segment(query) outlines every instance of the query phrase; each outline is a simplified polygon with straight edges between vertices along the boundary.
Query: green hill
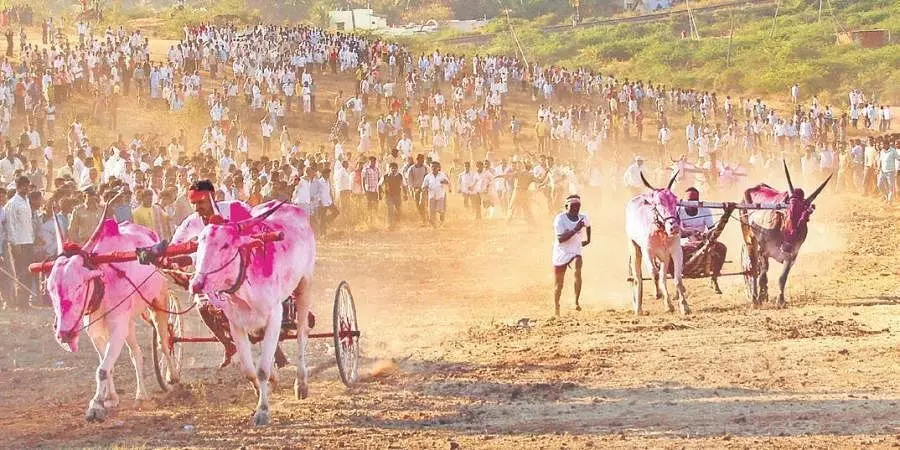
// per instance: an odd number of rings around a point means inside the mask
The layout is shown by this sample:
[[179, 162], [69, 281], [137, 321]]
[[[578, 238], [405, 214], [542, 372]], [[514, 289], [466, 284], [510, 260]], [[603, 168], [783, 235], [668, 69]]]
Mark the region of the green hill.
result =
[[[585, 66], [627, 78], [742, 95], [778, 94], [786, 97], [791, 85], [799, 81], [806, 93], [818, 92], [821, 98], [846, 101], [845, 93], [851, 88], [862, 88], [868, 97], [875, 93], [877, 101], [897, 103], [900, 99], [900, 46], [896, 41], [900, 33], [900, 2], [893, 0], [825, 0], [820, 18], [818, 0], [781, 0], [775, 21], [775, 5], [748, 6], [731, 10], [694, 14], [701, 40], [682, 39], [682, 31], [689, 33], [690, 25], [686, 14], [651, 23], [638, 24], [601, 25], [548, 34], [540, 28], [549, 22], [539, 18], [532, 21], [512, 20], [513, 25], [529, 62], [552, 63], [572, 68]], [[412, 44], [423, 49], [439, 47], [467, 53], [516, 54], [517, 48], [505, 19], [495, 19], [482, 33], [495, 33], [488, 44], [479, 43], [477, 47], [457, 45], [453, 48], [433, 41], [417, 41]], [[852, 42], [838, 43], [838, 33], [885, 28], [893, 40], [882, 48], [869, 49]]]

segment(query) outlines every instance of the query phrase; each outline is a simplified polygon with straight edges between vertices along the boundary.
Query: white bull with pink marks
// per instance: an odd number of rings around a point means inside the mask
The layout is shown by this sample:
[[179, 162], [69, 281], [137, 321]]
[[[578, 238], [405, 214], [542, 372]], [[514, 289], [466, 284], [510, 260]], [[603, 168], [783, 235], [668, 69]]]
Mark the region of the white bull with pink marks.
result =
[[[282, 301], [293, 294], [296, 304], [299, 358], [294, 388], [297, 398], [305, 398], [308, 394], [308, 373], [306, 365], [306, 349], [309, 332], [310, 289], [315, 261], [315, 241], [307, 213], [299, 206], [271, 201], [253, 208], [253, 218], [242, 221], [207, 225], [199, 235], [195, 261], [196, 270], [190, 281], [190, 289], [196, 294], [206, 293], [214, 305], [222, 309], [227, 318], [244, 373], [254, 386], [259, 396], [258, 403], [252, 422], [256, 425], [267, 425], [269, 420], [268, 383], [275, 380], [273, 364], [282, 324]], [[257, 366], [253, 362], [248, 334], [262, 335], [260, 360]], [[254, 233], [283, 233], [283, 240], [265, 243], [253, 237]]]
[[88, 242], [81, 249], [76, 245], [65, 243], [58, 222], [56, 231], [59, 257], [53, 262], [46, 280], [46, 284], [55, 314], [54, 328], [56, 341], [68, 351], [77, 352], [80, 334], [84, 329], [101, 359], [96, 372], [96, 392], [90, 402], [86, 415], [87, 421], [103, 421], [109, 408], [117, 407], [119, 401], [113, 379], [114, 367], [124, 345], [128, 346], [136, 376], [136, 400], [141, 401], [147, 397], [143, 379], [143, 356], [135, 334], [135, 319], [148, 309], [169, 369], [167, 376], [172, 383], [178, 380], [178, 373], [170, 349], [162, 343], [168, 343], [167, 279], [151, 266], [142, 265], [137, 262], [94, 264], [92, 254], [132, 251], [136, 248], [152, 245], [158, 241], [157, 235], [146, 227], [126, 222], [118, 225], [113, 219], [101, 222]]
[[681, 313], [686, 314], [690, 313], [682, 280], [683, 254], [680, 242], [681, 225], [677, 209], [677, 196], [670, 190], [678, 175], [677, 171], [665, 189], [654, 189], [641, 173], [641, 179], [650, 192], [637, 195], [626, 204], [626, 231], [629, 241], [631, 279], [634, 290], [633, 310], [636, 315], [643, 315], [642, 302], [643, 287], [642, 280], [642, 269], [645, 265], [651, 271], [656, 290], [656, 299], [663, 298], [668, 313], [675, 311], [666, 285], [666, 276], [668, 264], [674, 264], [674, 277]]

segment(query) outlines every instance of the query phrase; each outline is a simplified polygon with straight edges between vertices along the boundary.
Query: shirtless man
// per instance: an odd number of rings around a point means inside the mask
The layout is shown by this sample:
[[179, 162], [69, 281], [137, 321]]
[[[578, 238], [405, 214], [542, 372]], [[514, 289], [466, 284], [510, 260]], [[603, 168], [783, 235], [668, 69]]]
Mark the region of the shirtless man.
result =
[[575, 279], [574, 284], [576, 311], [582, 310], [579, 302], [581, 293], [582, 279], [581, 275], [583, 247], [591, 243], [591, 229], [588, 217], [580, 212], [581, 200], [578, 195], [571, 195], [566, 198], [565, 207], [566, 211], [557, 215], [554, 221], [554, 229], [556, 237], [553, 246], [552, 257], [555, 279], [555, 290], [554, 294], [555, 308], [555, 313], [558, 317], [560, 313], [560, 299], [566, 271], [574, 262], [574, 273]]

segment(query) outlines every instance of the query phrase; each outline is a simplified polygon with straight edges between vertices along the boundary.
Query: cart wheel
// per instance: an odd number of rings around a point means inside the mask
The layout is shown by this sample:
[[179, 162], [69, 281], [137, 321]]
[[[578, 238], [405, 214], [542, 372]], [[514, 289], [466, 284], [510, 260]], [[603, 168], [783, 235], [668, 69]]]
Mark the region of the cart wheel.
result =
[[359, 377], [359, 357], [360, 353], [359, 344], [360, 334], [357, 323], [355, 304], [347, 281], [341, 281], [335, 293], [333, 316], [333, 324], [335, 355], [342, 382], [348, 387], [356, 383]]
[[[164, 353], [157, 342], [158, 338], [157, 332], [155, 327], [152, 328], [151, 344], [155, 375], [158, 382], [163, 391], [169, 391], [175, 383], [169, 382], [173, 379], [176, 383], [179, 378], [182, 358], [182, 345], [175, 340], [183, 336], [183, 330], [182, 315], [169, 314], [168, 327], [173, 360], [175, 367], [170, 367]], [[181, 311], [180, 303], [177, 296], [173, 293], [169, 293], [168, 311]], [[170, 372], [173, 376], [173, 378], [166, 377]]]
[[746, 244], [743, 244], [741, 252], [741, 266], [744, 273], [745, 286], [748, 299], [753, 306], [757, 304], [757, 275], [756, 262], [751, 257], [751, 253]]

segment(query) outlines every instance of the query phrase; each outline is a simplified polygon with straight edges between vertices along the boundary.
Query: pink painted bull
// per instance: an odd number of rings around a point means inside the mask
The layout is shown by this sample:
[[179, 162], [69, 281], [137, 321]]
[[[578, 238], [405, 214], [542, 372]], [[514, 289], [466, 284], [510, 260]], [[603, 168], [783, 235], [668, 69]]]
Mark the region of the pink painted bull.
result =
[[652, 192], [636, 195], [626, 206], [626, 233], [630, 241], [630, 252], [631, 268], [635, 292], [633, 308], [636, 315], [642, 315], [642, 296], [643, 292], [642, 279], [642, 261], [651, 271], [656, 290], [656, 298], [663, 298], [668, 312], [674, 311], [666, 283], [665, 275], [669, 263], [674, 264], [673, 275], [682, 314], [689, 314], [690, 310], [686, 300], [686, 292], [682, 282], [683, 255], [680, 242], [681, 226], [677, 210], [677, 198], [670, 189], [678, 176], [677, 171], [665, 189], [654, 189], [641, 173], [641, 178], [645, 185]]
[[[224, 346], [224, 355], [220, 368], [228, 366], [237, 350], [229, 333], [228, 326], [221, 311], [207, 303], [198, 308], [201, 318], [213, 334]], [[184, 219], [174, 231], [171, 244], [177, 244], [190, 241], [197, 238], [207, 224], [207, 220], [198, 212], [194, 212]], [[251, 218], [252, 208], [246, 203], [239, 201], [222, 201], [216, 202], [215, 207], [210, 206], [209, 213], [214, 213], [225, 221], [238, 222]], [[288, 361], [279, 344], [276, 348], [276, 366], [283, 367], [287, 365]], [[212, 192], [210, 192], [208, 201], [212, 202]]]
[[[196, 270], [190, 281], [191, 290], [196, 294], [206, 293], [214, 304], [222, 309], [226, 315], [244, 373], [258, 391], [259, 397], [253, 420], [254, 425], [265, 425], [269, 422], [268, 383], [274, 380], [273, 362], [282, 324], [282, 300], [293, 295], [296, 302], [299, 358], [294, 388], [297, 398], [305, 398], [308, 394], [308, 373], [306, 365], [306, 349], [309, 331], [310, 290], [315, 260], [315, 241], [307, 213], [298, 206], [271, 201], [253, 209], [254, 218], [241, 222], [207, 225], [199, 235], [195, 264]], [[248, 334], [262, 335], [261, 352], [258, 365], [254, 365]], [[282, 232], [283, 240], [264, 244], [251, 235], [263, 232]]]
[[804, 191], [793, 187], [787, 165], [783, 163], [789, 191], [781, 192], [765, 184], [760, 184], [745, 191], [743, 200], [748, 203], [787, 203], [787, 210], [757, 210], [748, 212], [742, 227], [751, 258], [755, 258], [758, 264], [760, 274], [758, 278], [752, 301], [754, 307], [768, 301], [768, 280], [767, 273], [770, 257], [783, 264], [783, 270], [779, 280], [779, 294], [777, 306], [782, 308], [785, 304], [784, 292], [789, 273], [807, 236], [809, 219], [815, 209], [814, 201], [831, 179], [831, 175], [808, 197], [804, 196]]
[[71, 352], [77, 351], [81, 330], [86, 331], [100, 357], [100, 363], [96, 373], [96, 392], [90, 402], [86, 415], [87, 421], [103, 421], [108, 409], [118, 406], [118, 398], [113, 379], [114, 367], [124, 345], [128, 346], [136, 376], [136, 400], [141, 401], [147, 396], [143, 380], [143, 357], [135, 332], [135, 318], [149, 309], [150, 315], [170, 370], [166, 377], [172, 382], [177, 381], [178, 373], [170, 349], [162, 343], [168, 344], [167, 279], [151, 267], [134, 262], [93, 265], [90, 253], [125, 252], [153, 244], [159, 239], [151, 229], [127, 222], [117, 225], [114, 220], [106, 220], [99, 224], [96, 231], [82, 249], [70, 244], [64, 246], [61, 232], [57, 223], [57, 243], [60, 256], [55, 260], [45, 283], [56, 315], [54, 326], [56, 339], [61, 346]]

